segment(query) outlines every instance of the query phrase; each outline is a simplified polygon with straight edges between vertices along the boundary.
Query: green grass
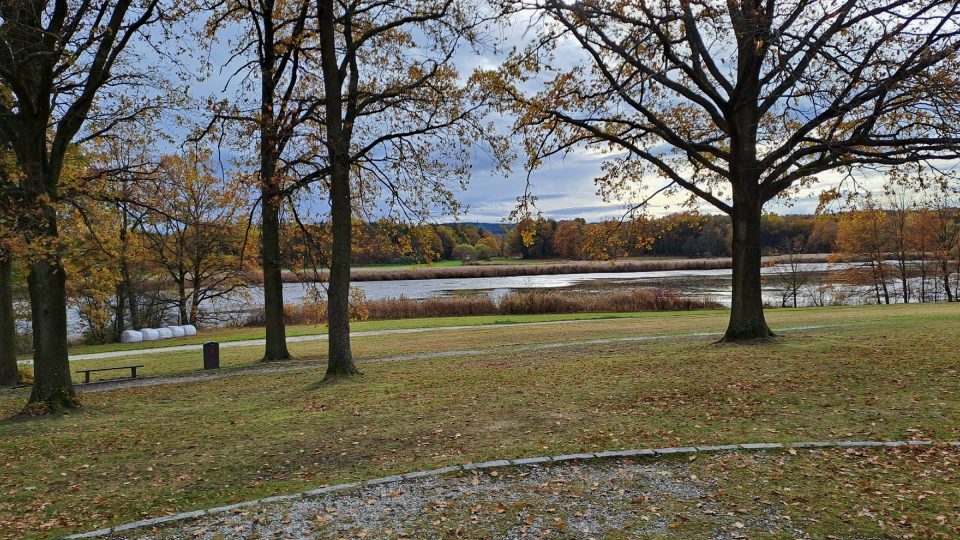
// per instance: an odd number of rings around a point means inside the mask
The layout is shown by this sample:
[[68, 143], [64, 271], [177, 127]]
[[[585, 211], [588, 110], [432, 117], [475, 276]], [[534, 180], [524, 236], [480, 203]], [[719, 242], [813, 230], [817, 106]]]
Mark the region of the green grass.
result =
[[[352, 331], [367, 331], [458, 326], [466, 326], [571, 320], [585, 320], [646, 317], [657, 316], [658, 312], [645, 312], [643, 313], [589, 313], [513, 315], [496, 315], [432, 318], [420, 318], [396, 320], [382, 320], [354, 322], [351, 326]], [[223, 342], [262, 339], [266, 336], [264, 327], [241, 327], [239, 328], [220, 328], [202, 329], [194, 336], [156, 341], [124, 344], [116, 343], [97, 345], [74, 345], [69, 350], [70, 355], [92, 354], [97, 353], [170, 347], [201, 344], [211, 341]], [[327, 333], [326, 325], [288, 325], [285, 330], [288, 337], [311, 335], [323, 335]]]
[[[484, 348], [488, 354], [394, 362], [362, 362], [363, 377], [333, 385], [317, 386], [323, 366], [321, 355], [301, 362], [299, 371], [243, 374], [224, 379], [83, 395], [83, 408], [67, 416], [0, 423], [0, 535], [12, 538], [46, 537], [175, 512], [423, 468], [490, 459], [622, 448], [778, 440], [960, 438], [960, 365], [955, 340], [960, 331], [960, 304], [769, 311], [768, 318], [775, 328], [821, 325], [825, 328], [787, 332], [769, 343], [718, 345], [706, 336], [578, 345], [577, 340], [650, 334], [722, 331], [726, 312], [664, 313], [633, 318], [530, 327], [513, 327], [356, 338], [357, 356], [368, 358], [434, 350]], [[821, 466], [831, 472], [836, 465], [814, 459], [809, 464], [744, 471], [730, 481], [753, 488], [794, 482], [823, 483], [807, 474]], [[845, 476], [856, 489], [863, 480], [890, 494], [915, 472], [910, 464], [891, 460]], [[846, 489], [822, 486], [833, 498], [787, 509], [800, 519], [826, 507], [835, 523], [856, 515], [864, 501]], [[902, 505], [915, 522], [935, 528], [942, 506]], [[10, 416], [22, 407], [25, 392], [0, 392], [0, 415]], [[932, 492], [955, 485], [955, 476], [943, 474], [922, 479]], [[251, 365], [260, 349], [237, 349], [235, 366]], [[155, 358], [148, 369], [186, 370], [172, 359]], [[545, 350], [523, 348], [537, 342], [566, 344]], [[307, 344], [322, 352], [324, 343]]]
[[463, 262], [458, 260], [443, 260], [430, 263], [400, 264], [378, 264], [356, 265], [352, 266], [352, 269], [412, 269], [438, 267], [446, 267], [463, 266]]

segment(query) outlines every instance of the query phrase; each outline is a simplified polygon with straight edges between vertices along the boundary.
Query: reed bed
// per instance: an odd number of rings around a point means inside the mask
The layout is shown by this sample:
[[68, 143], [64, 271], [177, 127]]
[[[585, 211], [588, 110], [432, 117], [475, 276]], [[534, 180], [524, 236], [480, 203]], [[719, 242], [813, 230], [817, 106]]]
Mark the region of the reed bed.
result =
[[504, 296], [498, 304], [499, 314], [538, 314], [561, 313], [661, 311], [672, 311], [720, 308], [720, 304], [710, 299], [684, 296], [673, 290], [658, 288], [643, 288], [602, 292], [556, 291], [515, 291]]
[[[593, 292], [565, 291], [559, 290], [537, 291], [512, 291], [496, 301], [486, 294], [415, 299], [403, 297], [369, 301], [353, 302], [351, 308], [355, 319], [366, 320], [390, 320], [414, 318], [491, 315], [547, 314], [609, 312], [665, 311], [708, 309], [719, 308], [720, 304], [708, 299], [683, 296], [670, 289], [645, 288], [639, 289]], [[309, 302], [298, 305], [286, 305], [284, 311], [287, 324], [326, 324], [326, 302]], [[256, 312], [246, 322], [246, 326], [262, 326], [264, 321], [262, 312]]]

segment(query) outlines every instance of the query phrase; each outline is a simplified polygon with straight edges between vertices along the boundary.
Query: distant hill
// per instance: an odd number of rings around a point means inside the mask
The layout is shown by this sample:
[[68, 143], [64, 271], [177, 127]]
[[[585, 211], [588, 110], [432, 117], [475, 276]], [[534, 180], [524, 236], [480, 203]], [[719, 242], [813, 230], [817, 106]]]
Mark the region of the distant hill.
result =
[[482, 231], [486, 231], [496, 235], [501, 235], [507, 233], [509, 229], [506, 225], [499, 223], [471, 222], [459, 222], [457, 223], [444, 223], [443, 225], [449, 226], [460, 225], [471, 225]]

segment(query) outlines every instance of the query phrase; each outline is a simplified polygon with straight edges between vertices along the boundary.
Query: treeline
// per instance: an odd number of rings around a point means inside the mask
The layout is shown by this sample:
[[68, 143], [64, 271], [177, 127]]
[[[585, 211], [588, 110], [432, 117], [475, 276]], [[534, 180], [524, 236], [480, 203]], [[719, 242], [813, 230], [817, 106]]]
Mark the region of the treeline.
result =
[[[693, 213], [677, 213], [662, 217], [625, 221], [615, 220], [593, 223], [580, 219], [559, 221], [548, 219], [522, 221], [505, 235], [504, 251], [507, 256], [526, 258], [598, 259], [602, 260], [644, 255], [698, 257], [731, 257], [732, 227], [729, 215], [704, 215]], [[835, 250], [838, 225], [837, 216], [785, 215], [768, 214], [762, 217], [762, 245], [764, 254], [774, 254], [801, 241], [803, 253], [830, 253]]]
[[[467, 262], [486, 260], [504, 255], [501, 243], [502, 235], [498, 236], [471, 224], [413, 224], [390, 220], [365, 221], [356, 219], [353, 224], [352, 263], [361, 265], [430, 263], [443, 260], [461, 260]], [[284, 263], [291, 269], [325, 268], [328, 262], [331, 240], [330, 223], [309, 224], [297, 223], [284, 226], [284, 251], [288, 256]]]
[[[76, 314], [89, 342], [100, 343], [114, 341], [126, 328], [158, 327], [173, 323], [199, 325], [222, 321], [208, 307], [219, 299], [243, 298], [257, 263], [257, 229], [248, 226], [249, 189], [242, 178], [226, 178], [214, 173], [209, 153], [196, 151], [162, 157], [155, 168], [121, 180], [96, 174], [108, 156], [76, 150], [73, 155], [76, 178], [95, 178], [85, 182], [83, 194], [62, 205], [57, 221], [63, 240], [57, 245], [66, 273], [67, 306]], [[27, 287], [26, 267], [17, 260], [12, 266], [13, 288], [25, 295]], [[13, 252], [29, 254], [29, 247], [22, 244], [22, 238], [10, 237], [7, 244]], [[20, 339], [19, 352], [29, 352], [29, 340]], [[102, 148], [105, 153], [118, 149]]]
[[926, 189], [918, 194], [892, 183], [881, 197], [870, 195], [854, 198], [839, 223], [837, 238], [838, 253], [843, 257], [866, 261], [857, 281], [871, 285], [877, 303], [943, 301], [957, 301], [960, 284], [960, 209], [953, 198], [955, 194], [943, 186]]
[[[584, 220], [524, 219], [500, 235], [472, 224], [433, 224], [413, 225], [389, 220], [355, 221], [352, 262], [359, 265], [422, 264], [448, 260], [469, 263], [500, 257], [519, 259], [607, 260], [636, 256], [729, 257], [732, 234], [730, 217], [685, 213], [678, 213], [659, 218], [628, 221], [615, 220], [593, 223]], [[777, 254], [801, 241], [803, 253], [833, 253], [836, 248], [838, 216], [780, 215], [770, 214], [763, 217], [763, 248], [765, 254]], [[330, 243], [329, 224], [289, 224], [284, 229], [286, 265], [293, 269], [323, 268]]]

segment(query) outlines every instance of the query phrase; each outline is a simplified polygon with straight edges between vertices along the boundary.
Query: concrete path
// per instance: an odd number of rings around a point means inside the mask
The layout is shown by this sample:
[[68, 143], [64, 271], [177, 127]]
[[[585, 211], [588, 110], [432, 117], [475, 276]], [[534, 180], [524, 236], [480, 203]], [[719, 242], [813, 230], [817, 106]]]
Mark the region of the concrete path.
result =
[[[518, 326], [535, 326], [595, 322], [617, 320], [624, 320], [628, 318], [608, 318], [606, 319], [582, 319], [521, 323], [505, 323], [417, 328], [363, 331], [351, 332], [351, 337], [376, 336], [399, 334], [412, 334], [441, 331], [500, 328]], [[69, 356], [70, 362], [89, 360], [112, 359], [177, 352], [202, 352], [202, 344], [185, 345], [124, 350], [107, 352], [73, 355]], [[260, 346], [265, 345], [265, 339], [251, 339], [220, 342], [220, 348]], [[329, 339], [327, 334], [313, 334], [300, 336], [288, 337], [286, 341], [290, 343], [321, 341]], [[31, 365], [33, 360], [20, 360], [19, 365]]]

